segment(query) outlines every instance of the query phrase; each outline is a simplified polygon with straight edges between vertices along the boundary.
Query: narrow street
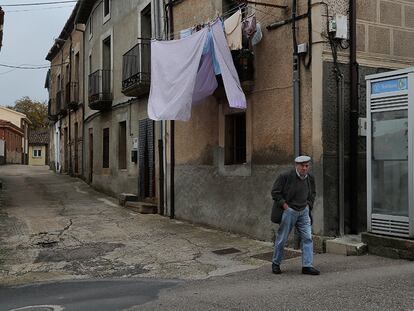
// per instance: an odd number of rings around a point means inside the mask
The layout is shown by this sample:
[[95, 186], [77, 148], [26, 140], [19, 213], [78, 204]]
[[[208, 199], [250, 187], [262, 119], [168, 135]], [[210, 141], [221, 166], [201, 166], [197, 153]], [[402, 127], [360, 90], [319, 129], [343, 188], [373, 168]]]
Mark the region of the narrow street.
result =
[[[2, 284], [11, 284], [36, 281], [87, 278], [133, 277], [141, 276], [167, 278], [196, 279], [254, 268], [267, 263], [250, 256], [271, 251], [271, 244], [247, 239], [213, 230], [194, 226], [157, 215], [141, 215], [119, 206], [116, 199], [95, 191], [79, 179], [53, 173], [44, 167], [16, 166], [0, 167], [3, 183], [1, 217], [0, 275]], [[240, 251], [224, 258], [211, 252], [229, 248], [235, 248]]]
[[257, 241], [235, 235], [197, 226], [155, 215], [141, 215], [119, 206], [116, 200], [93, 190], [81, 180], [53, 173], [45, 167], [12, 165], [0, 167], [0, 179], [4, 182], [0, 194], [0, 310], [276, 310], [414, 310], [414, 263], [371, 256], [349, 257], [327, 254], [315, 255], [315, 264], [322, 270], [322, 276], [315, 277], [300, 275], [300, 258], [288, 259], [282, 267], [284, 274], [277, 276], [270, 273], [270, 263], [266, 259], [272, 250], [271, 243]]

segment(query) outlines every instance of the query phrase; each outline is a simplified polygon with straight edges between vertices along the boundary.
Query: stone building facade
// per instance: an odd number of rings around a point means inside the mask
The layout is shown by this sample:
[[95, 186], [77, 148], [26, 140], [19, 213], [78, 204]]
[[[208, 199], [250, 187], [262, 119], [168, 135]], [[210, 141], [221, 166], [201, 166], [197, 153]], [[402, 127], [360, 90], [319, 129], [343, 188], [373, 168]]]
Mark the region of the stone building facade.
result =
[[[365, 117], [365, 74], [412, 66], [414, 59], [411, 38], [413, 34], [410, 16], [414, 3], [407, 1], [366, 0], [353, 2], [355, 15], [351, 17], [350, 1], [297, 1], [296, 44], [306, 43], [309, 51], [299, 55], [300, 101], [300, 117], [294, 120], [294, 98], [292, 12], [293, 1], [278, 1], [284, 8], [253, 4], [245, 6], [245, 15], [255, 14], [262, 27], [263, 39], [254, 49], [254, 86], [246, 89], [247, 107], [245, 111], [230, 109], [223, 94], [218, 91], [203, 103], [194, 108], [190, 122], [175, 122], [174, 129], [175, 162], [170, 161], [174, 168], [175, 217], [253, 236], [265, 240], [271, 240], [274, 228], [269, 218], [272, 201], [269, 190], [279, 173], [291, 167], [295, 152], [295, 124], [299, 124], [299, 152], [313, 157], [313, 170], [317, 183], [317, 195], [313, 215], [315, 234], [331, 236], [366, 231], [366, 202], [365, 137], [358, 135], [358, 119]], [[214, 19], [218, 15], [228, 16], [234, 6], [231, 1], [203, 1], [186, 0], [174, 3], [173, 12], [174, 32]], [[244, 160], [227, 159], [233, 143], [229, 138], [240, 117], [241, 121], [240, 137], [245, 137]], [[346, 39], [335, 38], [335, 34], [329, 32], [329, 23], [342, 15], [346, 19]], [[339, 139], [339, 125], [343, 123], [343, 140]], [[343, 106], [342, 123], [339, 123], [339, 108]], [[343, 195], [343, 214], [340, 210], [341, 191]], [[352, 49], [356, 50], [355, 61], [351, 59]], [[356, 84], [357, 91], [351, 92], [351, 86]], [[170, 133], [167, 126], [167, 147]], [[337, 82], [339, 76], [343, 76], [341, 84]], [[339, 145], [343, 146], [343, 157], [340, 151]], [[344, 176], [341, 184], [340, 169]], [[357, 77], [350, 77], [353, 70]], [[256, 1], [263, 4], [269, 1]]]
[[74, 23], [75, 15], [80, 4], [77, 4], [59, 36], [49, 51], [46, 57], [51, 63], [51, 69], [48, 78], [49, 99], [50, 138], [49, 152], [51, 156], [50, 162], [50, 166], [58, 172], [65, 173], [75, 176], [82, 176], [83, 158], [83, 144], [84, 88], [83, 84], [84, 62], [83, 41], [84, 25]]
[[157, 17], [161, 14], [157, 1], [144, 0], [116, 1], [90, 1], [81, 3], [74, 22], [85, 24], [84, 48], [85, 62], [83, 77], [85, 90], [85, 102], [84, 125], [85, 138], [83, 146], [84, 167], [84, 179], [96, 188], [115, 196], [124, 193], [136, 195], [143, 200], [156, 202], [158, 188], [156, 180], [157, 176], [156, 165], [158, 158], [156, 146], [158, 141], [155, 122], [148, 119], [147, 110], [147, 103], [150, 81], [150, 39], [155, 36], [162, 23]]

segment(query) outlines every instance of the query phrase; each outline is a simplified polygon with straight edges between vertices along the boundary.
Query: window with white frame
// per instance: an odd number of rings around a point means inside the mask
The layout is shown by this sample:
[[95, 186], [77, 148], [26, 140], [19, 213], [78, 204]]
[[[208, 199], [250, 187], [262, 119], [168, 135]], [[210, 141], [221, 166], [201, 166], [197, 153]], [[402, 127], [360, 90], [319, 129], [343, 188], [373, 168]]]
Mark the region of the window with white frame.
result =
[[42, 156], [42, 152], [41, 151], [43, 150], [39, 149], [33, 149], [33, 156], [34, 158], [38, 158]]
[[103, 23], [104, 23], [110, 19], [111, 4], [111, 0], [103, 0]]

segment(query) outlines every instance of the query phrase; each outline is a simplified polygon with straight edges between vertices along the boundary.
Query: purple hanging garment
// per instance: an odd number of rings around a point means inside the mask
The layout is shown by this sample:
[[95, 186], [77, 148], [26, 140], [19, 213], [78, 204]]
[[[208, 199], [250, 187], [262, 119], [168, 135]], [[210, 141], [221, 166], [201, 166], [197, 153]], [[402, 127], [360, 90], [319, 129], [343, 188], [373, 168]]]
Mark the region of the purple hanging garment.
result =
[[196, 78], [192, 100], [192, 105], [199, 103], [200, 101], [213, 94], [218, 85], [214, 70], [212, 56], [211, 52], [201, 56], [200, 66]]

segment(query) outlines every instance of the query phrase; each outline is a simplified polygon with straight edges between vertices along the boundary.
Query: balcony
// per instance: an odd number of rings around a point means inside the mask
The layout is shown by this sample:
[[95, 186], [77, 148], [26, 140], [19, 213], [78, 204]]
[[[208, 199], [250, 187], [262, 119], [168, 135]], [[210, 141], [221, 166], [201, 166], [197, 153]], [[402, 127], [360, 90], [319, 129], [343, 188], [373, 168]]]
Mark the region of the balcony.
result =
[[112, 104], [112, 100], [113, 98], [111, 90], [111, 78], [112, 74], [111, 70], [98, 70], [89, 75], [89, 86], [88, 93], [89, 105], [90, 109], [95, 110], [107, 110], [111, 108]]
[[139, 97], [148, 94], [150, 89], [150, 67], [151, 69], [150, 60], [151, 56], [150, 51], [150, 42], [142, 42], [137, 44], [131, 49], [123, 55], [122, 87], [122, 93], [127, 96], [134, 97]]
[[56, 110], [58, 114], [63, 116], [66, 115], [67, 111], [67, 106], [65, 105], [63, 95], [64, 95], [62, 91], [58, 91], [56, 94]]
[[78, 82], [69, 82], [66, 84], [65, 91], [65, 100], [66, 104], [69, 108], [70, 109], [75, 110], [78, 108], [79, 102], [79, 91]]

